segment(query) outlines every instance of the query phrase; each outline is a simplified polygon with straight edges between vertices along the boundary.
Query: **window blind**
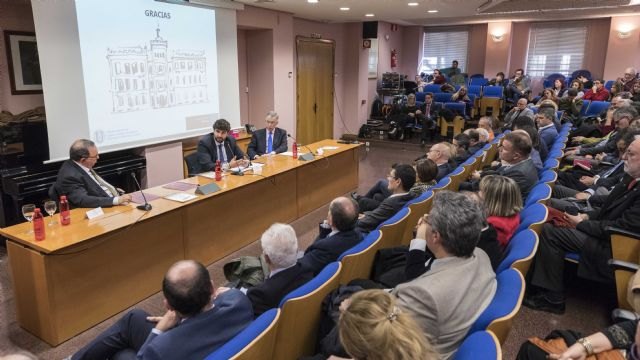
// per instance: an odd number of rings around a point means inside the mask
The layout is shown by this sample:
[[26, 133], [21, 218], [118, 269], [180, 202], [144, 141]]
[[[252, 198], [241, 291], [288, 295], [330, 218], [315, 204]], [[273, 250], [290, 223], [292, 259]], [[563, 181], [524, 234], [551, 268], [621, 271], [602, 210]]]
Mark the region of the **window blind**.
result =
[[581, 22], [570, 22], [572, 23], [558, 24], [541, 23], [532, 25], [529, 36], [529, 42], [527, 54], [526, 73], [531, 77], [545, 77], [553, 73], [560, 73], [566, 76], [570, 76], [573, 71], [581, 69], [583, 65], [586, 39], [587, 39], [587, 25]]
[[430, 74], [436, 69], [449, 68], [453, 60], [457, 60], [462, 73], [466, 71], [469, 32], [466, 30], [457, 30], [455, 31], [441, 31], [437, 32], [431, 31], [425, 31], [424, 35], [423, 52], [421, 67], [421, 71]]

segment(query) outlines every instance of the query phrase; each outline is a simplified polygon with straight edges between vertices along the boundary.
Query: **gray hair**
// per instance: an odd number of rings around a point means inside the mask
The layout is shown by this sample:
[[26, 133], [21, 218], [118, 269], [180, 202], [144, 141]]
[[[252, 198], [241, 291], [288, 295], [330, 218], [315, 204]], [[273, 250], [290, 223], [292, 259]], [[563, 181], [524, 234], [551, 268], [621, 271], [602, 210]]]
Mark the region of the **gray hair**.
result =
[[290, 225], [279, 223], [273, 223], [262, 235], [260, 240], [264, 254], [268, 256], [272, 264], [277, 268], [286, 268], [295, 264], [297, 260], [298, 247], [298, 243], [295, 231]]
[[458, 257], [468, 257], [472, 255], [480, 236], [483, 226], [483, 211], [478, 204], [473, 201], [462, 194], [449, 191], [441, 191], [435, 195], [432, 209], [428, 217], [428, 221], [434, 231], [437, 231], [442, 239], [442, 246], [448, 253]]
[[79, 139], [74, 141], [69, 150], [69, 155], [70, 159], [75, 161], [79, 161], [83, 158], [86, 158], [90, 156], [89, 148], [95, 147], [95, 143], [93, 141], [86, 139]]
[[489, 133], [486, 129], [482, 128], [477, 128], [475, 129], [479, 134], [480, 141], [487, 142], [489, 138]]
[[613, 114], [613, 120], [616, 121], [616, 122], [625, 117], [629, 119], [629, 122], [631, 122], [636, 118], [638, 117], [638, 112], [634, 107], [630, 106], [625, 106], [623, 107], [618, 107]]
[[278, 120], [279, 118], [279, 117], [278, 113], [272, 110], [273, 111], [269, 111], [266, 115], [266, 118], [272, 118]]

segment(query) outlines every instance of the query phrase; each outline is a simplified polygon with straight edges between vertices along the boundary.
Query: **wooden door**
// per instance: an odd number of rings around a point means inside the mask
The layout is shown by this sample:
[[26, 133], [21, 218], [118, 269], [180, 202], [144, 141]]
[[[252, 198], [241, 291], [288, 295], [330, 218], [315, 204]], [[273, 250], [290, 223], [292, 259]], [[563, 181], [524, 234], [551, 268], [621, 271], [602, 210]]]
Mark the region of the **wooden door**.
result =
[[331, 40], [324, 40], [296, 37], [297, 60], [297, 121], [296, 128], [298, 141], [302, 144], [306, 144], [333, 137], [334, 79], [334, 64], [335, 42]]

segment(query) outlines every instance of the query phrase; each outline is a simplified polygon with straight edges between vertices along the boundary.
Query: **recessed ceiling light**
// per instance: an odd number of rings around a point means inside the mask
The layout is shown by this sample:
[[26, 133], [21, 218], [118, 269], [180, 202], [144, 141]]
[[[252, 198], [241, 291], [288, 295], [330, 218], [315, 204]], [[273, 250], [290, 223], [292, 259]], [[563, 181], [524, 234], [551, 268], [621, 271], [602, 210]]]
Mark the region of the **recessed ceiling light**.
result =
[[408, 3], [408, 6], [416, 6], [420, 5], [416, 2], [412, 2]]
[[437, 10], [428, 10], [428, 13], [436, 13], [439, 11]]
[[307, 0], [308, 3], [318, 3], [319, 0]]
[[340, 10], [343, 11], [348, 11], [351, 9], [348, 7], [341, 7]]
[[367, 14], [364, 16], [369, 17], [373, 17], [376, 15], [372, 14]]

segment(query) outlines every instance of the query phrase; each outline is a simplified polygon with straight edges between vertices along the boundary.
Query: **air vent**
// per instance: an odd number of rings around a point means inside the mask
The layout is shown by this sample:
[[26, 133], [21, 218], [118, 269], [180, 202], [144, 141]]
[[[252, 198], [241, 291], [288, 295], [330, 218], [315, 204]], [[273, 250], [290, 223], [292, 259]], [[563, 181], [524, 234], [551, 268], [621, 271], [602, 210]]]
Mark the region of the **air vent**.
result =
[[480, 14], [497, 14], [542, 11], [571, 10], [578, 10], [601, 9], [629, 5], [630, 0], [543, 0], [539, 1], [523, 0], [488, 0], [480, 6], [477, 11]]

